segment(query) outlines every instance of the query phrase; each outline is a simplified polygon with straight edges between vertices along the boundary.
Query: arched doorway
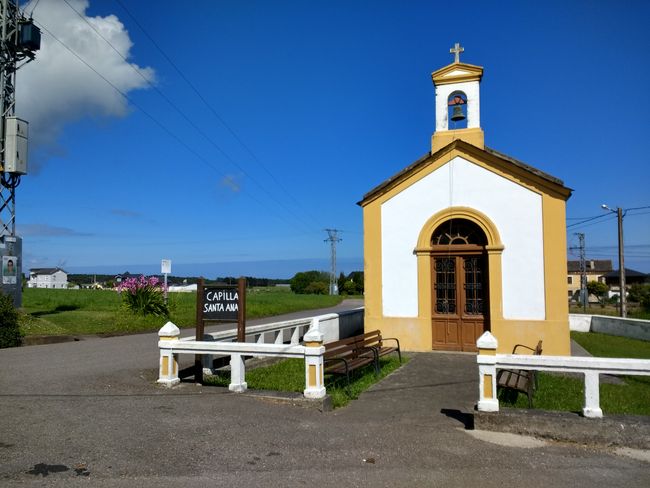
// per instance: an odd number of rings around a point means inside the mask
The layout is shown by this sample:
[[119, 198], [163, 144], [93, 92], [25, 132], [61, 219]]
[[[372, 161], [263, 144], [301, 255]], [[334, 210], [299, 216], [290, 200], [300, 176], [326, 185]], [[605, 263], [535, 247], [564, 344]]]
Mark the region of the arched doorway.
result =
[[431, 237], [430, 251], [431, 275], [432, 347], [437, 350], [476, 351], [476, 341], [489, 327], [488, 277], [487, 238], [482, 229], [475, 223], [469, 220], [460, 218], [452, 218], [439, 225], [434, 231]]

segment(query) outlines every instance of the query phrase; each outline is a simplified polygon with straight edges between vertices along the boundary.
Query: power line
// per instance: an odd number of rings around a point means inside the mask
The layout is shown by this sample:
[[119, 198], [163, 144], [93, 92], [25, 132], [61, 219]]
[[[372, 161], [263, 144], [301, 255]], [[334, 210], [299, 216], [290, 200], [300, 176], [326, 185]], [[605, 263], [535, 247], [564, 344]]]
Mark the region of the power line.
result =
[[295, 218], [303, 224], [307, 224], [301, 218], [279, 200], [269, 191], [241, 165], [234, 160], [219, 144], [202, 129], [181, 109], [147, 77], [137, 68], [107, 39], [91, 24], [83, 14], [78, 11], [66, 0], [64, 0], [68, 7], [78, 15], [95, 33], [99, 37], [115, 52], [171, 107], [199, 134], [209, 143], [227, 160], [241, 171], [247, 177], [253, 182], [276, 203]]
[[207, 100], [196, 87], [153, 38], [124, 4], [119, 0], [115, 0], [122, 8], [153, 45], [186, 83], [199, 99], [234, 138], [246, 151], [252, 158], [271, 178], [280, 189], [296, 204], [297, 208], [301, 208], [310, 219], [316, 224], [317, 220], [305, 210], [304, 205], [295, 198], [291, 192], [289, 192], [253, 151]]
[[[208, 167], [223, 177], [228, 177], [225, 173], [218, 169], [204, 157], [192, 148], [152, 115], [98, 71], [77, 53], [57, 37], [41, 22], [34, 20], [34, 23], [38, 25], [41, 29], [49, 35], [103, 80], [108, 84], [130, 103], [137, 108], [168, 135], [191, 153], [198, 159]], [[247, 192], [248, 197], [252, 199], [260, 205], [260, 207], [265, 207], [264, 203], [252, 194]], [[295, 225], [285, 218], [284, 215], [279, 214], [283, 220], [291, 225]]]

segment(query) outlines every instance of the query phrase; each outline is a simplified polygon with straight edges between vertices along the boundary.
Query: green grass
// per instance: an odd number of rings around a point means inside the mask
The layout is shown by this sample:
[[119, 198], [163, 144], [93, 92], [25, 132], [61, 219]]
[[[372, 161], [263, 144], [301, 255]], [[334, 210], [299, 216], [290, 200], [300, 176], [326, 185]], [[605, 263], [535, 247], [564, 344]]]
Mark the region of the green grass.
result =
[[[607, 414], [619, 414], [650, 415], [650, 376], [622, 376], [624, 384], [618, 385], [600, 382], [600, 407]], [[547, 410], [580, 412], [584, 404], [584, 380], [559, 375], [540, 372], [538, 376], [538, 387], [533, 399], [533, 408]], [[650, 342], [603, 334], [572, 332], [571, 337], [595, 357], [620, 357], [650, 359]], [[514, 400], [510, 392], [500, 390], [499, 397], [505, 407], [528, 408], [528, 401], [525, 394], [519, 393]]]
[[571, 331], [571, 338], [587, 350], [594, 356], [599, 357], [650, 359], [650, 342], [623, 337], [591, 332], [579, 332]]
[[[592, 315], [619, 316], [620, 313], [615, 305], [606, 305], [605, 307], [595, 304], [590, 304], [587, 308], [585, 312], [582, 306], [572, 304], [570, 307], [570, 313], [581, 314], [585, 313]], [[650, 311], [645, 310], [638, 306], [632, 304], [628, 304], [628, 311], [627, 316], [630, 318], [650, 320]]]
[[[122, 304], [121, 297], [113, 290], [60, 290], [27, 288], [23, 295], [23, 312], [21, 316], [21, 330], [26, 335], [75, 335], [98, 334], [125, 334], [159, 329], [167, 320], [159, 317], [144, 317], [131, 314]], [[252, 319], [304, 310], [330, 307], [337, 304], [343, 299], [339, 296], [297, 295], [285, 289], [269, 288], [252, 289], [247, 294], [247, 318]], [[196, 293], [169, 293], [170, 320], [181, 328], [194, 327], [196, 310]]]
[[[257, 368], [246, 372], [246, 381], [250, 390], [265, 390], [303, 393], [305, 386], [305, 372], [304, 359], [287, 359], [270, 366]], [[330, 375], [326, 375], [325, 382], [327, 393], [331, 396], [334, 409], [344, 406], [352, 400], [358, 398], [360, 394], [381, 379], [400, 367], [399, 359], [395, 357], [380, 358], [380, 374], [378, 378], [375, 374], [372, 364], [352, 373], [349, 389], [345, 377]], [[205, 383], [209, 385], [227, 387], [230, 381], [230, 373], [226, 371], [210, 377], [205, 377]], [[408, 358], [402, 357], [402, 365], [407, 362]]]

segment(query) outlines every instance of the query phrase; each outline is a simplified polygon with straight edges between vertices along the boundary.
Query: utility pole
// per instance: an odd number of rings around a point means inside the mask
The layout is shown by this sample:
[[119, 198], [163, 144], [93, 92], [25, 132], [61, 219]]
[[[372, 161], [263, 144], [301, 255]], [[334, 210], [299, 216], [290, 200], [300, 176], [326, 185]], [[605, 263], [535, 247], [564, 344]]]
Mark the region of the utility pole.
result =
[[27, 19], [20, 10], [15, 0], [0, 0], [0, 181], [0, 248], [2, 279], [0, 285], [2, 292], [13, 297], [15, 307], [22, 306], [22, 239], [16, 235], [16, 206], [15, 191], [20, 182], [20, 177], [27, 173], [27, 150], [28, 122], [15, 117], [16, 70], [35, 58], [35, 51], [40, 50], [40, 31], [34, 24], [31, 18]]
[[325, 242], [329, 242], [331, 247], [331, 269], [330, 278], [329, 295], [338, 295], [338, 290], [336, 272], [336, 244], [343, 240], [338, 237], [338, 233], [342, 231], [335, 229], [324, 229], [328, 234], [328, 238], [323, 241]]
[[618, 232], [618, 247], [619, 269], [620, 293], [620, 314], [624, 319], [627, 315], [626, 296], [626, 280], [624, 262], [623, 226], [623, 210], [619, 207], [617, 208]]
[[603, 203], [602, 208], [616, 214], [618, 223], [618, 250], [619, 272], [620, 291], [619, 295], [620, 311], [620, 316], [624, 318], [627, 316], [626, 295], [626, 280], [624, 262], [624, 252], [623, 229], [623, 219], [627, 210], [637, 210], [635, 209], [629, 209], [625, 210], [619, 207], [618, 206], [615, 211]]
[[587, 300], [588, 302], [587, 283], [586, 267], [585, 244], [585, 233], [576, 233], [579, 239], [580, 273], [580, 286], [581, 284], [580, 293], [581, 301], [583, 306], [583, 310], [586, 314]]

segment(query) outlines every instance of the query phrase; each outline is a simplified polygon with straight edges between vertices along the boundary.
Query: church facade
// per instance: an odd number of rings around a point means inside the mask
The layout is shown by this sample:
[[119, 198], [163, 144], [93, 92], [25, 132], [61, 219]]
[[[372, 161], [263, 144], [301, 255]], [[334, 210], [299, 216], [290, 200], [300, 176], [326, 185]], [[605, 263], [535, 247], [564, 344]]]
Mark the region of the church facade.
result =
[[480, 121], [480, 83], [484, 68], [460, 62], [456, 44], [456, 61], [431, 74], [436, 94], [436, 126], [429, 153], [367, 193], [359, 204], [364, 211], [365, 329], [380, 329], [385, 337], [398, 337], [406, 350], [476, 351], [476, 339], [488, 329], [499, 341], [499, 352], [510, 353], [516, 343], [533, 347], [542, 339], [544, 354], [569, 355], [568, 306], [566, 292], [566, 230], [565, 205], [572, 192], [560, 180], [511, 157], [486, 147]]

